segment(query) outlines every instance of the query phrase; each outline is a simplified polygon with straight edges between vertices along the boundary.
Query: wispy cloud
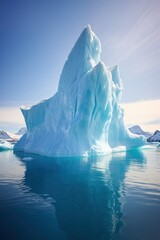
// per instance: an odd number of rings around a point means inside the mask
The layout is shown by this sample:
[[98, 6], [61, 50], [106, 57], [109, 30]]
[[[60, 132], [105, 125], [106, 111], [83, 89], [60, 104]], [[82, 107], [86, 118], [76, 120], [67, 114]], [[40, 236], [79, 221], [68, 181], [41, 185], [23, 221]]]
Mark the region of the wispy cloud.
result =
[[159, 118], [157, 119], [156, 119], [152, 121], [147, 122], [147, 124], [160, 124], [160, 118]]

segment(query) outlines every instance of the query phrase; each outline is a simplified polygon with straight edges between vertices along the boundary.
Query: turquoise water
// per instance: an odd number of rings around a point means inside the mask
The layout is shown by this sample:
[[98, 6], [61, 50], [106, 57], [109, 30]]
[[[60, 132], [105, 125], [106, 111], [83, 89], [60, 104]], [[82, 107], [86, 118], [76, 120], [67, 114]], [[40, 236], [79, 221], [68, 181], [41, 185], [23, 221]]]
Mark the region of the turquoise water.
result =
[[20, 154], [18, 156], [14, 155], [12, 151], [0, 152], [0, 239], [11, 240], [9, 239], [22, 240], [46, 240], [55, 239], [59, 240], [63, 239], [76, 240], [99, 240], [103, 239], [107, 240], [111, 239], [115, 240], [119, 239], [124, 240], [158, 240], [160, 235], [160, 151], [156, 149], [139, 150], [117, 153], [103, 157], [91, 158], [66, 158], [52, 159], [32, 156], [32, 159], [26, 155]]

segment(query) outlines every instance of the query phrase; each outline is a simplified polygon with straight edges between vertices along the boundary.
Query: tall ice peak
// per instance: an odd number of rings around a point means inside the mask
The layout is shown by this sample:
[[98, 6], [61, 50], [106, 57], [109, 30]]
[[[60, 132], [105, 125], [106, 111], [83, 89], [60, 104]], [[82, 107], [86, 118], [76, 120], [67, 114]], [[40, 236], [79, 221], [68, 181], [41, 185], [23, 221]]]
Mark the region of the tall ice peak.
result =
[[21, 151], [43, 155], [51, 157], [55, 156], [62, 157], [81, 156], [100, 155], [109, 153], [114, 148], [125, 147], [126, 149], [141, 146], [147, 142], [143, 137], [132, 134], [125, 125], [123, 117], [124, 112], [120, 105], [120, 101], [123, 90], [118, 66], [106, 67], [100, 58], [101, 48], [101, 42], [88, 25], [82, 32], [77, 41], [72, 49], [64, 66], [61, 74], [57, 93], [52, 97], [26, 109], [22, 109], [22, 113], [25, 119], [27, 131], [15, 146], [15, 152]]

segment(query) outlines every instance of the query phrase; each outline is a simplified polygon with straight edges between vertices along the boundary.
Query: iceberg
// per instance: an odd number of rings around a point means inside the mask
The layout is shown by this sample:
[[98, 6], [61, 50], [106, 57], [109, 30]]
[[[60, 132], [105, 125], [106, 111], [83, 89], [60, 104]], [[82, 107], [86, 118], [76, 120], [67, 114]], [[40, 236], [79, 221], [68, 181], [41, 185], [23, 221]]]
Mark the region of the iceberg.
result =
[[13, 148], [13, 144], [10, 143], [4, 140], [0, 140], [0, 152], [3, 151], [12, 150]]
[[156, 130], [153, 135], [148, 138], [147, 141], [150, 142], [160, 142], [160, 131], [158, 130]]
[[143, 131], [141, 127], [139, 125], [135, 125], [131, 127], [130, 126], [129, 131], [132, 132], [134, 134], [141, 135], [145, 137], [147, 139], [152, 136], [152, 134], [148, 132]]
[[27, 128], [27, 132], [22, 137], [16, 144], [14, 148], [15, 151], [22, 151], [52, 157], [88, 156], [95, 155], [104, 155], [121, 146], [125, 146], [127, 149], [144, 145], [146, 141], [143, 137], [132, 134], [125, 125], [123, 118], [124, 112], [119, 103], [121, 99], [123, 88], [122, 81], [120, 77], [118, 65], [108, 67], [102, 62], [100, 57], [101, 51], [101, 44], [98, 38], [88, 25], [82, 32], [70, 53], [61, 73], [57, 92], [54, 96], [35, 105], [20, 108], [24, 117]]

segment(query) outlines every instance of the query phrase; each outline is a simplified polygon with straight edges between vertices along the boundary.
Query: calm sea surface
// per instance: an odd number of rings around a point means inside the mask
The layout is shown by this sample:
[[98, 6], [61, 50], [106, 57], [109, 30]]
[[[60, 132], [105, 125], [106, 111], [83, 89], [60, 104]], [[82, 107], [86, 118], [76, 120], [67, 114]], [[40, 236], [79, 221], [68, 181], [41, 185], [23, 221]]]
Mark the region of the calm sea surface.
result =
[[15, 155], [12, 151], [0, 152], [0, 240], [59, 240], [63, 239], [74, 240], [135, 240], [160, 240], [160, 151], [156, 148], [153, 149], [139, 150], [117, 153], [103, 157], [91, 158], [64, 158], [54, 159], [23, 155], [24, 154]]

